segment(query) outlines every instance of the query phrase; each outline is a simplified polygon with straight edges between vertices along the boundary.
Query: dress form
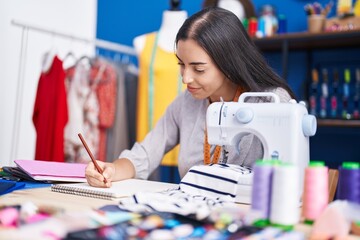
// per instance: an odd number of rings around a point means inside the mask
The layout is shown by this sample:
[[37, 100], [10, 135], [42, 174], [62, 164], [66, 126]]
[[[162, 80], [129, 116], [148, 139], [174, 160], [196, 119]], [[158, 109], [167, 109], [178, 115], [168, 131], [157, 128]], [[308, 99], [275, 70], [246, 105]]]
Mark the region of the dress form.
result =
[[[147, 33], [134, 38], [133, 43], [138, 56], [139, 64], [139, 69], [136, 117], [137, 115], [136, 132], [136, 141], [139, 142], [143, 140], [146, 135], [155, 125], [160, 118], [164, 113], [167, 107], [178, 95], [184, 88], [180, 76], [180, 70], [177, 59], [174, 52], [175, 48], [175, 39], [178, 31], [187, 17], [187, 12], [181, 10], [176, 6], [172, 4], [170, 9], [163, 12], [161, 25], [158, 31]], [[162, 165], [169, 166], [176, 166], [179, 150], [179, 146], [177, 146], [166, 154], [162, 160]], [[149, 179], [160, 180], [160, 173], [155, 170]], [[174, 181], [174, 176], [170, 176], [170, 181]], [[174, 175], [171, 170], [170, 175]]]
[[232, 11], [241, 21], [245, 19], [246, 18], [256, 17], [255, 6], [254, 8], [253, 1], [251, 0], [204, 0], [202, 6], [203, 8], [210, 7], [215, 7], [215, 6], [223, 8]]
[[247, 17], [246, 16], [244, 7], [240, 1], [236, 0], [219, 0], [217, 6], [221, 8], [226, 9], [233, 12], [240, 20], [242, 20]]
[[[159, 36], [158, 37], [158, 46], [163, 50], [169, 52], [174, 52], [174, 47], [176, 35], [179, 29], [187, 17], [187, 11], [173, 11], [167, 10], [163, 12], [162, 21], [160, 28], [158, 31]], [[133, 39], [133, 44], [137, 53], [140, 54], [144, 47], [145, 43], [145, 38], [146, 34], [138, 36]]]

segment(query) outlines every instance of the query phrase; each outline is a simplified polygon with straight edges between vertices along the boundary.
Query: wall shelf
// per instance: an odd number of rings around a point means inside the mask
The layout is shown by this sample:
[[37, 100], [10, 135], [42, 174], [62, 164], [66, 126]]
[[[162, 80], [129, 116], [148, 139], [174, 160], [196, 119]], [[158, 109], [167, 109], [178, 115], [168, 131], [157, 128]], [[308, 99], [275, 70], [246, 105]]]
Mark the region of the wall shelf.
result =
[[293, 33], [281, 34], [270, 37], [260, 38], [253, 38], [254, 43], [256, 44], [261, 51], [278, 51], [284, 49], [284, 44], [286, 44], [288, 50], [302, 50], [315, 49], [338, 48], [355, 47], [360, 45], [360, 30], [349, 30], [347, 31], [333, 32], [329, 32], [317, 33], [317, 34], [305, 32]]
[[253, 38], [254, 43], [258, 47], [260, 51], [264, 52], [268, 52], [281, 51], [282, 57], [282, 77], [287, 81], [288, 73], [288, 56], [290, 50], [306, 50], [308, 53], [315, 49], [343, 48], [360, 47], [360, 29], [355, 29], [357, 30], [352, 30], [331, 32], [313, 33], [305, 32], [291, 33], [281, 34], [275, 35], [271, 37], [259, 38]]
[[[259, 38], [253, 38], [255, 45], [263, 52], [281, 52], [282, 56], [282, 74], [284, 79], [287, 80], [288, 56], [290, 50], [304, 50], [308, 52], [308, 59], [307, 67], [309, 72], [311, 65], [312, 57], [311, 59], [310, 54], [313, 50], [326, 49], [356, 48], [360, 48], [360, 29], [355, 30], [332, 32], [325, 32], [316, 34], [307, 32], [289, 33], [276, 35], [271, 37]], [[320, 127], [341, 127], [343, 128], [360, 127], [360, 120], [330, 119], [317, 119], [318, 125]]]
[[350, 127], [360, 127], [360, 120], [352, 120], [334, 119], [317, 119], [317, 123], [319, 127], [345, 127], [343, 128]]

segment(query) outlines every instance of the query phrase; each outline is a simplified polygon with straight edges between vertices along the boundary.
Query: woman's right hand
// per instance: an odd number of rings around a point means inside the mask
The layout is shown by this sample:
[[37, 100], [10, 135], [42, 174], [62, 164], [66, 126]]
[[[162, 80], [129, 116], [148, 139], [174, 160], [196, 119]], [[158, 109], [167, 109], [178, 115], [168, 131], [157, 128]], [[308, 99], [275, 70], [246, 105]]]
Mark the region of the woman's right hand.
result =
[[[104, 162], [100, 161], [96, 161], [102, 170], [103, 168], [103, 174], [100, 174], [97, 170], [93, 162], [89, 162], [85, 170], [85, 174], [87, 181], [91, 186], [98, 187], [111, 187], [111, 183], [114, 178], [115, 172], [115, 167], [114, 163]], [[106, 179], [106, 183], [105, 184], [104, 178]]]

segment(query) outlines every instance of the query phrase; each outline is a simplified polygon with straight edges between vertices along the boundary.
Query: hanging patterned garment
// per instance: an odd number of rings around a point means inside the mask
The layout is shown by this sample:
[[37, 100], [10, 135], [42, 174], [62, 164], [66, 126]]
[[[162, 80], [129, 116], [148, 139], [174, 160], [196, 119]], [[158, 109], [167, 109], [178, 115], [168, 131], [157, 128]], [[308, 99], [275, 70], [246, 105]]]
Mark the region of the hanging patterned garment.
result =
[[89, 156], [78, 137], [77, 134], [80, 133], [85, 137], [88, 145], [95, 157], [97, 158], [99, 146], [99, 130], [98, 128], [99, 122], [98, 118], [99, 114], [99, 105], [96, 93], [96, 89], [99, 77], [98, 76], [96, 81], [90, 81], [89, 78], [90, 67], [89, 63], [82, 62], [80, 61], [76, 66], [73, 76], [67, 76], [70, 78], [67, 98], [69, 110], [69, 121], [65, 129], [65, 154], [67, 162], [88, 163], [90, 160]]
[[[112, 65], [108, 62], [103, 59], [97, 58], [94, 62], [92, 68], [90, 77], [91, 81], [95, 81], [96, 76], [102, 71], [103, 71], [100, 76], [99, 74], [100, 80], [97, 85], [96, 92], [99, 104], [99, 126], [98, 124], [99, 132], [99, 138], [98, 155], [97, 159], [104, 161], [107, 161], [106, 156], [107, 130], [113, 126], [115, 117], [116, 107], [117, 85], [117, 75], [116, 71]], [[124, 119], [127, 117], [123, 115]], [[108, 159], [109, 161], [114, 159]]]
[[48, 71], [41, 73], [38, 84], [33, 114], [33, 121], [36, 131], [37, 136], [36, 141], [35, 160], [43, 160], [60, 162], [64, 162], [64, 129], [68, 119], [67, 105], [65, 83], [65, 73], [62, 66], [62, 62], [56, 55], [53, 60], [52, 65]]
[[[158, 120], [164, 113], [167, 107], [183, 89], [183, 85], [181, 82], [178, 63], [174, 52], [168, 52], [163, 50], [157, 46], [157, 32], [146, 35], [144, 50], [139, 54], [139, 71], [137, 109], [137, 142], [142, 141], [147, 133], [153, 128]], [[177, 164], [178, 151], [179, 145], [176, 148], [166, 154], [162, 162], [163, 165], [176, 166]]]

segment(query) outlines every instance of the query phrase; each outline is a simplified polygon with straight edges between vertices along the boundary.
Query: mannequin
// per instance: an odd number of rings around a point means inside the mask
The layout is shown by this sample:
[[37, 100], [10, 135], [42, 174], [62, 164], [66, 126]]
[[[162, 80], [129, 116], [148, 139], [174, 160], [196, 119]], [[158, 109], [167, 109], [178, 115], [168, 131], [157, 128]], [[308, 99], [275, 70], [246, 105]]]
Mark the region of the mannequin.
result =
[[[164, 10], [162, 18], [162, 22], [159, 30], [158, 31], [159, 36], [158, 39], [158, 46], [164, 50], [168, 52], [174, 52], [174, 47], [175, 39], [177, 32], [187, 17], [187, 12], [179, 10]], [[145, 38], [147, 34], [134, 37], [133, 44], [138, 54], [140, 54], [145, 44]]]
[[236, 0], [219, 0], [217, 7], [218, 5], [218, 7], [226, 9], [231, 11], [241, 20], [243, 20], [245, 17], [245, 11], [244, 7], [240, 1]]
[[[157, 121], [164, 113], [167, 107], [177, 96], [184, 88], [180, 76], [180, 69], [178, 65], [178, 61], [175, 55], [175, 42], [176, 34], [187, 17], [187, 12], [179, 9], [179, 0], [172, 0], [169, 10], [163, 12], [161, 25], [158, 31], [147, 33], [134, 38], [133, 43], [138, 56], [139, 64], [139, 70], [136, 117], [136, 141], [142, 141], [148, 132], [155, 126]], [[162, 165], [177, 166], [178, 146], [163, 157]]]
[[256, 16], [254, 7], [251, 0], [204, 0], [203, 4], [203, 8], [209, 7], [212, 6], [217, 6], [228, 10], [233, 12], [241, 21], [245, 18], [255, 17]]

